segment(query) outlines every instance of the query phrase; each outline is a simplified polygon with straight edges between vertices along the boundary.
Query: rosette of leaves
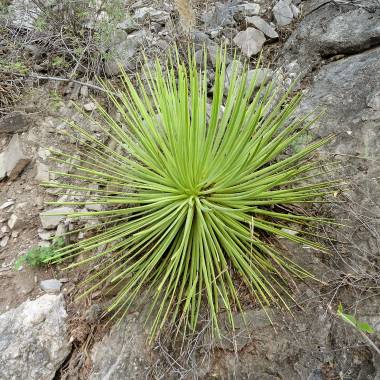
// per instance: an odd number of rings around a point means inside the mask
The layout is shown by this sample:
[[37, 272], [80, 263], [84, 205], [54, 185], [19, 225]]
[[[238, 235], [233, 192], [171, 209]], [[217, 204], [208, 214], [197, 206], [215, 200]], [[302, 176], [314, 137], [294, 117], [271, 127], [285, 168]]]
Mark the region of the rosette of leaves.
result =
[[[300, 101], [300, 95], [290, 96], [290, 90], [281, 95], [274, 81], [259, 85], [255, 76], [248, 78], [246, 65], [241, 72], [235, 64], [228, 80], [228, 92], [225, 96], [226, 74], [226, 52], [222, 49], [215, 64], [211, 95], [207, 69], [197, 67], [194, 54], [190, 54], [187, 64], [177, 56], [164, 65], [157, 62], [133, 83], [126, 73], [122, 75], [123, 88], [119, 89], [103, 84], [120, 117], [116, 119], [99, 104], [98, 112], [102, 120], [93, 121], [108, 139], [108, 144], [71, 121], [72, 135], [85, 150], [79, 163], [74, 164], [75, 174], [60, 173], [61, 182], [47, 184], [86, 197], [84, 202], [58, 202], [62, 205], [73, 204], [79, 208], [93, 204], [102, 206], [99, 211], [79, 211], [71, 213], [70, 217], [96, 217], [99, 222], [92, 227], [91, 236], [59, 249], [54, 261], [68, 260], [70, 266], [93, 264], [93, 273], [83, 281], [86, 288], [83, 294], [112, 286], [119, 291], [108, 309], [121, 318], [136, 299], [146, 295], [151, 311], [151, 337], [155, 337], [167, 322], [174, 322], [185, 329], [196, 330], [202, 306], [208, 308], [213, 330], [218, 332], [218, 312], [224, 310], [233, 326], [233, 312], [242, 309], [237, 283], [262, 306], [275, 302], [286, 304], [291, 295], [287, 286], [288, 279], [311, 277], [309, 273], [294, 262], [278, 247], [277, 240], [282, 238], [320, 250], [325, 250], [306, 230], [316, 224], [328, 222], [325, 218], [297, 213], [294, 206], [306, 202], [317, 202], [331, 192], [336, 183], [319, 180], [321, 163], [315, 156], [315, 151], [329, 141], [331, 137], [322, 138], [290, 153], [292, 147], [308, 130], [313, 121], [308, 114], [300, 118], [293, 115]], [[74, 159], [69, 153], [55, 152], [55, 160], [62, 161]]]

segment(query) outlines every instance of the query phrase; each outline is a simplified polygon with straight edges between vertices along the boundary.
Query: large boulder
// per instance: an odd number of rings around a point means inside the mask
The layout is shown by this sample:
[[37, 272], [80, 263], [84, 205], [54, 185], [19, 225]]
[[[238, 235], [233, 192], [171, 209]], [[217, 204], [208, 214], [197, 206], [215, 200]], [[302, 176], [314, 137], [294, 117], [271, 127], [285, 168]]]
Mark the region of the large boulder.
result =
[[304, 2], [304, 17], [286, 43], [280, 56], [280, 63], [286, 65], [297, 60], [299, 73], [305, 75], [319, 65], [322, 59], [341, 54], [352, 54], [361, 52], [380, 43], [380, 8], [376, 0], [364, 0], [360, 2], [337, 2], [322, 0], [309, 0]]
[[[379, 163], [380, 153], [380, 109], [379, 105], [380, 95], [380, 83], [378, 79], [380, 68], [380, 48], [375, 48], [360, 54], [351, 56], [323, 66], [315, 77], [311, 86], [299, 108], [299, 112], [304, 114], [318, 107], [325, 112], [323, 116], [312, 129], [314, 135], [321, 136], [332, 134], [336, 135], [333, 141], [323, 149], [322, 153], [329, 159], [334, 158], [342, 162], [341, 176], [346, 180], [349, 187], [345, 192], [345, 202], [337, 204], [331, 211], [337, 219], [352, 227], [341, 230], [339, 240], [351, 244], [340, 247], [340, 252], [347, 252], [346, 263], [350, 256], [355, 263], [355, 269], [362, 259], [365, 270], [376, 270], [376, 266], [367, 263], [375, 263], [378, 259], [380, 239], [380, 225], [378, 221], [380, 213], [380, 194], [379, 189], [380, 167]], [[347, 270], [353, 270], [348, 266]]]
[[0, 379], [15, 380], [46, 380], [53, 379], [57, 370], [70, 352], [70, 344], [67, 336], [66, 313], [64, 306], [64, 300], [62, 295], [52, 295], [46, 294], [33, 301], [26, 301], [18, 307], [0, 315]]
[[104, 337], [102, 341], [98, 343], [94, 346], [92, 354], [93, 368], [90, 380], [104, 380], [102, 379], [114, 380], [125, 379], [136, 380], [146, 378], [147, 371], [152, 364], [150, 360], [150, 354], [146, 340], [147, 338], [143, 330], [142, 325], [137, 314], [129, 314], [122, 321], [114, 326], [108, 336]]

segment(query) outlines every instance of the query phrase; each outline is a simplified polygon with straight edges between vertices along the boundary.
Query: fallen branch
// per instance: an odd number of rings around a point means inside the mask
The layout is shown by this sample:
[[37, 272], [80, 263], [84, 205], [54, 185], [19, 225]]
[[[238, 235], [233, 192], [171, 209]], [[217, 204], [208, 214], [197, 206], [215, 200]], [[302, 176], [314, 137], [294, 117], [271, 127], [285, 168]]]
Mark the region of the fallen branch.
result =
[[118, 97], [120, 96], [116, 93], [112, 92], [101, 87], [90, 83], [87, 83], [73, 79], [66, 78], [60, 77], [48, 76], [40, 75], [35, 73], [31, 73], [30, 72], [29, 77], [37, 79], [46, 80], [58, 81], [63, 82], [70, 82], [85, 86], [86, 86], [95, 90], [114, 95], [114, 96]]

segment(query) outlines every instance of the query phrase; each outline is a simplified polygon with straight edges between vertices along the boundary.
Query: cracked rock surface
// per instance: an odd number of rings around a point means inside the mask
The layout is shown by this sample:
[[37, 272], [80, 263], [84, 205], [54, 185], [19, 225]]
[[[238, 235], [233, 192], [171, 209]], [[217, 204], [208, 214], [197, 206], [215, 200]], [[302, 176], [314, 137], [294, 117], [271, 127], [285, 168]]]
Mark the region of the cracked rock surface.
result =
[[64, 300], [62, 295], [52, 295], [46, 294], [33, 301], [26, 301], [16, 308], [0, 315], [0, 379], [15, 380], [48, 380], [53, 379], [58, 368], [70, 352], [70, 345], [67, 335], [66, 319], [67, 315], [64, 306]]

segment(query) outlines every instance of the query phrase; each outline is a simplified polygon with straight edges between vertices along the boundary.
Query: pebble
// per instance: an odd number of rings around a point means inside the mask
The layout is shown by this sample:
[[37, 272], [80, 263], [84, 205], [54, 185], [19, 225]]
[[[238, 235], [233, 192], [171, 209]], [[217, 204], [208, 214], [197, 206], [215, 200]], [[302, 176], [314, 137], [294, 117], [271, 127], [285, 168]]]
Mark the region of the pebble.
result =
[[7, 208], [15, 204], [15, 201], [13, 200], [9, 200], [7, 201], [0, 206], [0, 210], [2, 210]]
[[82, 85], [80, 89], [80, 92], [81, 96], [85, 98], [88, 97], [88, 86]]
[[272, 79], [274, 74], [273, 70], [266, 68], [259, 68], [248, 71], [247, 76], [247, 86], [248, 88], [251, 82], [255, 77], [255, 88], [259, 88], [263, 83], [265, 84]]
[[0, 247], [3, 248], [7, 245], [9, 240], [9, 236], [6, 236], [2, 238], [0, 242]]
[[5, 226], [2, 226], [0, 230], [2, 232], [0, 233], [5, 233], [9, 232], [9, 230], [8, 226], [4, 225]]
[[56, 294], [60, 293], [61, 287], [62, 286], [60, 281], [56, 279], [47, 279], [49, 280], [44, 280], [40, 282], [40, 288], [47, 293], [52, 294]]
[[9, 219], [8, 221], [8, 225], [10, 229], [12, 229], [16, 228], [18, 223], [17, 223], [19, 220], [16, 214], [12, 214]]
[[53, 235], [52, 232], [48, 231], [44, 231], [44, 230], [38, 233], [38, 234], [41, 239], [46, 241], [50, 239], [52, 236]]
[[46, 160], [51, 154], [52, 153], [48, 150], [50, 149], [45, 149], [40, 147], [37, 152], [38, 156], [44, 160]]
[[170, 17], [169, 13], [168, 12], [151, 7], [143, 7], [138, 9], [137, 9], [133, 17], [134, 20], [139, 23], [145, 22], [148, 19], [160, 23], [165, 23]]
[[35, 177], [36, 181], [40, 182], [44, 182], [49, 181], [49, 167], [46, 165], [40, 162], [37, 162], [36, 167], [36, 175]]
[[85, 110], [89, 112], [94, 111], [97, 107], [97, 106], [94, 102], [91, 102], [84, 104], [84, 106], [83, 106]]
[[248, 3], [244, 4], [240, 4], [236, 6], [237, 10], [243, 13], [245, 14], [243, 15], [249, 16], [258, 15], [260, 12], [260, 8], [261, 8], [259, 4], [251, 3]]

